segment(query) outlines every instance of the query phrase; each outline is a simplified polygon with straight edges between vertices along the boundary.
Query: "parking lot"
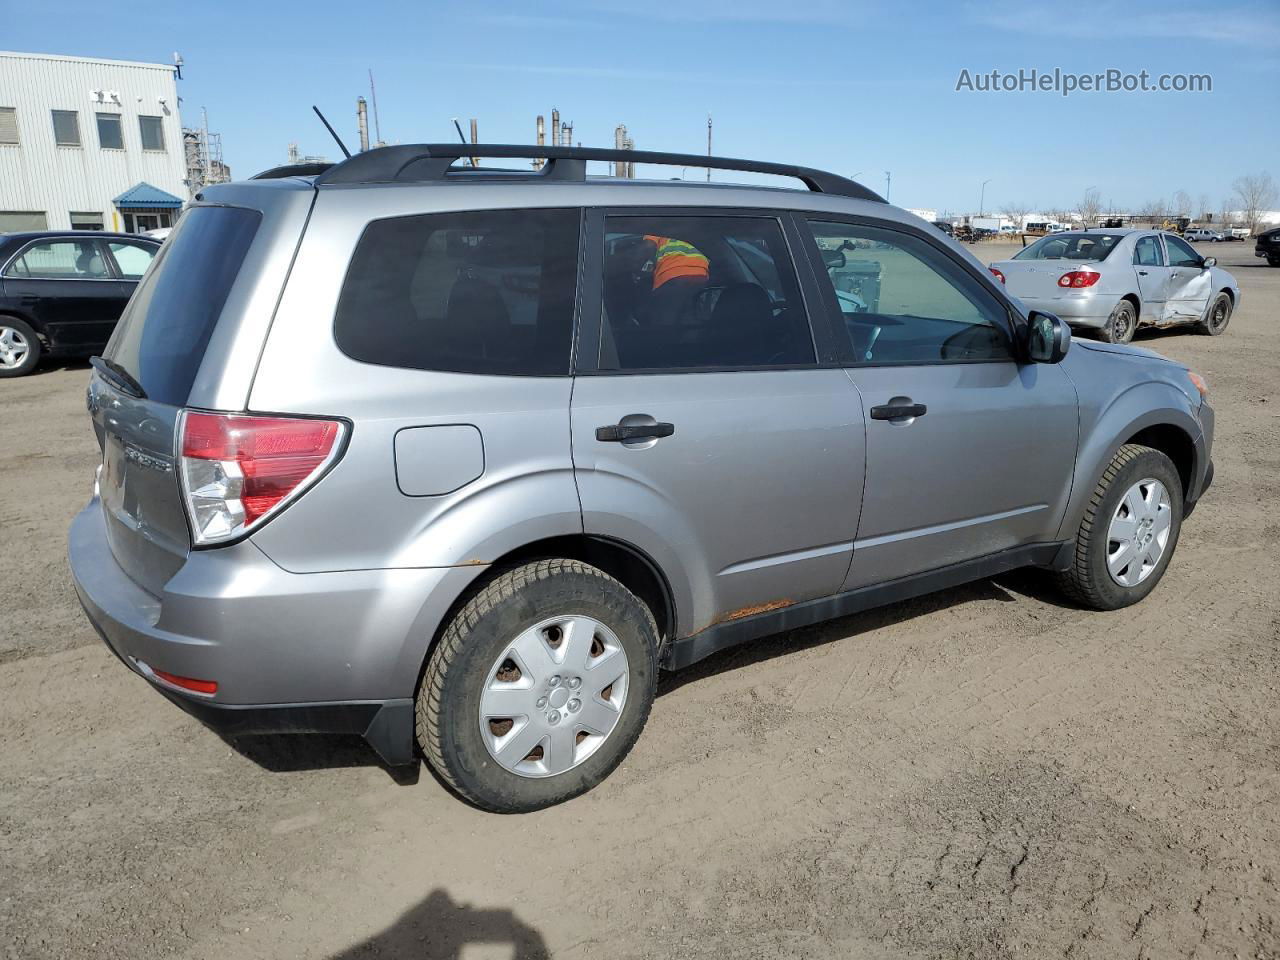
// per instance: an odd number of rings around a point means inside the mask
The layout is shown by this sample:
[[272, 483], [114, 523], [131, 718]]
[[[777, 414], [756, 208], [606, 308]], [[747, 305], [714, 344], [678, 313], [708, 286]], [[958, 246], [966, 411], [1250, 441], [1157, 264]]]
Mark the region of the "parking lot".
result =
[[[88, 497], [98, 453], [83, 405], [89, 368], [82, 363], [0, 383], [0, 584], [0, 957], [254, 958], [481, 957], [1280, 957], [1280, 417], [1280, 272], [1253, 258], [1253, 243], [1202, 245], [1239, 278], [1244, 300], [1222, 338], [1181, 330], [1139, 333], [1137, 343], [1191, 365], [1208, 379], [1217, 416], [1215, 485], [1185, 526], [1176, 558], [1159, 590], [1138, 606], [1103, 615], [1066, 606], [1034, 573], [1020, 572], [736, 648], [664, 679], [645, 734], [618, 772], [586, 796], [533, 815], [498, 817], [465, 806], [429, 773], [393, 776], [362, 743], [329, 737], [224, 741], [176, 709], [113, 659], [81, 614], [65, 563], [66, 526]], [[1017, 248], [989, 243], [973, 249], [990, 262]]]

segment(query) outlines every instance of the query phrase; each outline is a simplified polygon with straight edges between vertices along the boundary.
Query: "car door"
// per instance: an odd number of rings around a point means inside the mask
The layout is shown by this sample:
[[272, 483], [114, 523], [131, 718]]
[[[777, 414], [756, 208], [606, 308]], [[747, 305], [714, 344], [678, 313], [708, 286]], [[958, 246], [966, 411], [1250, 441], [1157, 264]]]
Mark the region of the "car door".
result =
[[1164, 322], [1176, 323], [1197, 321], [1204, 315], [1211, 292], [1211, 270], [1204, 266], [1204, 259], [1180, 238], [1167, 233], [1162, 236], [1166, 245], [1169, 274]]
[[1148, 234], [1136, 239], [1132, 261], [1141, 301], [1141, 319], [1159, 323], [1163, 316], [1170, 271], [1166, 264], [1164, 250], [1157, 234]]
[[112, 273], [100, 241], [91, 237], [79, 238], [58, 237], [35, 240], [27, 244], [5, 267], [5, 289], [8, 296], [16, 299], [34, 320], [36, 326], [59, 352], [82, 353], [100, 349], [109, 337], [122, 306], [118, 284]]
[[586, 533], [625, 541], [648, 553], [673, 582], [681, 633], [837, 592], [847, 572], [862, 490], [864, 426], [856, 390], [837, 364], [820, 365], [794, 258], [795, 226], [774, 212], [632, 209], [591, 213], [576, 376], [571, 411], [573, 456]]
[[861, 515], [845, 590], [879, 583], [1055, 539], [1070, 489], [1078, 436], [1077, 398], [1073, 384], [1060, 366], [1018, 363], [1008, 308], [979, 271], [920, 230], [884, 222], [812, 217], [806, 219], [815, 271], [824, 275], [827, 306], [846, 358], [847, 373], [861, 395], [866, 423], [866, 477]]

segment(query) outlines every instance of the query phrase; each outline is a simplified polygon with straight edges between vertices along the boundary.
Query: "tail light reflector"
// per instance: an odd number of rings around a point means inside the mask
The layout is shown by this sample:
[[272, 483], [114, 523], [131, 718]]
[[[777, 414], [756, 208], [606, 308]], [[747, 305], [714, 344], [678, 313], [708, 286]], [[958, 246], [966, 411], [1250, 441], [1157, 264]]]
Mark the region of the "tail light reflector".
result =
[[1006, 283], [1005, 275], [998, 269], [994, 267], [989, 267], [990, 273], [1002, 284]]
[[1093, 286], [1101, 276], [1099, 272], [1087, 270], [1071, 271], [1062, 275], [1057, 282], [1059, 287], [1068, 288], [1081, 288]]
[[151, 667], [150, 671], [158, 678], [174, 686], [195, 692], [209, 695], [216, 694], [218, 687], [217, 681], [203, 680], [176, 675]]
[[262, 523], [316, 480], [338, 454], [345, 427], [340, 421], [297, 418], [245, 416], [186, 411], [182, 423], [180, 469], [183, 492], [195, 545], [222, 543], [240, 537]]

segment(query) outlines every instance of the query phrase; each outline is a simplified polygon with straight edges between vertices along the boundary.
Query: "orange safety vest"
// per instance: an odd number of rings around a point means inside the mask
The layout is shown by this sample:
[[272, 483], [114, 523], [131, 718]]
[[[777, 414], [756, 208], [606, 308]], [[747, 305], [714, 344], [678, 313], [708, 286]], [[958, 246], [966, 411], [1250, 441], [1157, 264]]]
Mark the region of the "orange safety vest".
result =
[[669, 281], [681, 277], [693, 277], [705, 280], [709, 278], [709, 259], [690, 243], [672, 238], [646, 235], [645, 239], [656, 246], [656, 259], [653, 280], [653, 289], [657, 289]]

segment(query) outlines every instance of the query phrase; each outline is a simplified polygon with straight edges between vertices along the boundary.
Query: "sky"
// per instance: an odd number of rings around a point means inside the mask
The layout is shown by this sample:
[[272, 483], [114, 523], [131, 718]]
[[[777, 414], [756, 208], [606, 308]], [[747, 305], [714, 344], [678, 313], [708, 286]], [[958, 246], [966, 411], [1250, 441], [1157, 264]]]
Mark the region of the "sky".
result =
[[[374, 73], [381, 135], [389, 144], [456, 140], [451, 118], [477, 118], [483, 142], [534, 142], [536, 116], [558, 108], [584, 146], [613, 146], [615, 126], [624, 122], [638, 149], [706, 153], [706, 115], [713, 115], [714, 153], [821, 167], [860, 180], [898, 205], [936, 209], [940, 215], [1015, 207], [1042, 211], [1073, 207], [1089, 187], [1117, 210], [1185, 192], [1219, 210], [1237, 176], [1265, 172], [1280, 179], [1280, 2], [1196, 2], [1052, 4], [1000, 0], [921, 3], [904, 0], [686, 0], [650, 3], [573, 0], [385, 3], [314, 0], [299, 5], [226, 1], [209, 5], [102, 0], [0, 0], [0, 49], [159, 62], [179, 51], [185, 62], [179, 88], [183, 122], [194, 126], [205, 107], [211, 129], [222, 134], [225, 158], [239, 179], [285, 161], [291, 140], [305, 153], [336, 157], [338, 151], [309, 108], [317, 103], [351, 147], [357, 140], [355, 106]], [[1209, 74], [1212, 92], [984, 92], [955, 89], [961, 77], [1032, 69], [1084, 74], [1106, 71]], [[704, 176], [703, 171], [640, 169], [641, 176]]]

